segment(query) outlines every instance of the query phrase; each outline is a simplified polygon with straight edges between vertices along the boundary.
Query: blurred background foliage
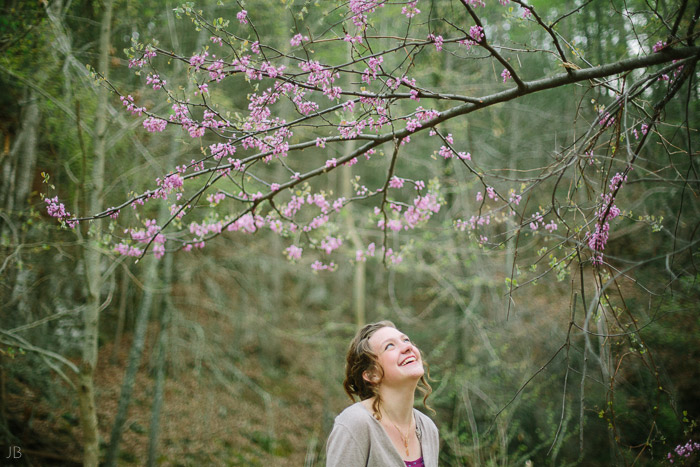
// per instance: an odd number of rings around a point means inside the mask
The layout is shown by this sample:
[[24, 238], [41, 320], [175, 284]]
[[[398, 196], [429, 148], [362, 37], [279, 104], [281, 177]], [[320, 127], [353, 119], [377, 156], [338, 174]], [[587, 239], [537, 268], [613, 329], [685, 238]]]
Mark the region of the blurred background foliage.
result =
[[[337, 272], [314, 274], [307, 259], [291, 264], [282, 253], [288, 241], [268, 232], [224, 235], [200, 251], [170, 254], [160, 261], [120, 259], [105, 249], [96, 397], [102, 451], [106, 452], [140, 311], [147, 306], [150, 314], [118, 459], [119, 464], [162, 463], [168, 465], [323, 465], [324, 445], [335, 415], [349, 402], [342, 392], [344, 353], [358, 323], [390, 318], [422, 348], [434, 379], [431, 399], [442, 440], [441, 465], [612, 465], [656, 465], [677, 445], [698, 434], [695, 420], [700, 412], [700, 289], [696, 246], [682, 249], [677, 238], [694, 239], [698, 225], [697, 181], [685, 183], [667, 175], [673, 171], [697, 179], [697, 159], [674, 153], [687, 136], [672, 125], [698, 125], [697, 83], [665, 109], [669, 132], [657, 134], [644, 150], [645, 173], [624, 188], [617, 202], [625, 214], [615, 225], [606, 253], [627, 275], [605, 298], [614, 314], [588, 341], [570, 323], [581, 323], [595, 285], [590, 265], [573, 261], [508, 295], [511, 274], [521, 284], [536, 277], [572, 251], [556, 246], [557, 235], [525, 233], [515, 242], [512, 219], [499, 223], [486, 246], [452, 226], [454, 218], [467, 218], [479, 210], [474, 194], [484, 188], [463, 166], [443, 162], [429, 141], [416, 139], [396, 167], [404, 177], [440, 181], [444, 209], [421, 229], [393, 234], [389, 244], [405, 245], [403, 264], [388, 269], [377, 259], [358, 265], [350, 253], [338, 253]], [[87, 289], [83, 254], [89, 232], [60, 229], [46, 214], [41, 195], [60, 195], [71, 212], [86, 213], [91, 195], [96, 113], [109, 118], [104, 206], [116, 205], [172, 168], [196, 158], [213, 139], [192, 140], [176, 127], [153, 135], [125, 113], [115, 95], [101, 108], [85, 65], [97, 66], [97, 40], [103, 5], [97, 1], [4, 1], [0, 15], [0, 125], [3, 137], [0, 226], [1, 275], [0, 446], [22, 446], [28, 462], [41, 465], [81, 463], [81, 431], [71, 369], [47, 353], [79, 363]], [[529, 178], [558, 157], [598, 115], [598, 107], [615, 99], [602, 87], [570, 86], [524, 97], [447, 123], [441, 128], [471, 153], [485, 173], [502, 170], [503, 180], [490, 180], [500, 190], [514, 173]], [[151, 38], [185, 56], [202, 49], [209, 36], [173, 14], [174, 2], [118, 0], [114, 4], [109, 70], [111, 83], [163, 113], [167, 108], [128, 67], [124, 49]], [[648, 48], [665, 35], [662, 21], [650, 13], [634, 32], [617, 11], [623, 2], [592, 1], [557, 28], [590, 63], [606, 63], [627, 55], [635, 36], [649, 37]], [[486, 95], [504, 88], [489, 60], [462, 60], [458, 53], [422, 55], [411, 72], [422, 87], [465, 95]], [[325, 2], [262, 0], [245, 4], [260, 36], [282, 49], [294, 33], [342, 18], [343, 9], [326, 8]], [[545, 34], [528, 27], [513, 7], [484, 10], [493, 42], [544, 46]], [[339, 232], [354, 231], [364, 244], [381, 241], [381, 233], [373, 228], [370, 203], [356, 203], [334, 222]], [[437, 0], [419, 4], [439, 35], [442, 18], [466, 21], [460, 2]], [[543, 54], [520, 54], [513, 65], [525, 76], [554, 75], [563, 69]], [[224, 84], [215, 91], [220, 107], [245, 113], [249, 89]], [[362, 184], [382, 185], [388, 157], [379, 154], [365, 164]], [[234, 20], [239, 7], [205, 0], [197, 5], [207, 17]], [[191, 84], [183, 67], [158, 58], [163, 76], [184, 89]], [[349, 170], [334, 170], [316, 189], [347, 193]], [[551, 19], [582, 5], [583, 1], [532, 2]], [[403, 35], [406, 26], [387, 13], [374, 24], [378, 36]], [[309, 168], [348, 149], [340, 145], [305, 150]], [[527, 201], [532, 206], [551, 206], [553, 182], [548, 180]], [[330, 63], [345, 61], [339, 50], [319, 49], [319, 58]], [[90, 235], [124, 235], [115, 222]], [[296, 131], [298, 141], [315, 138], [317, 128]], [[158, 217], [156, 205], [128, 216]], [[670, 15], [676, 2], [659, 2], [659, 12]], [[652, 87], [643, 98], [654, 102], [664, 91]], [[646, 1], [628, 1], [630, 9], [646, 9]], [[607, 184], [607, 171], [597, 167], [600, 184]], [[597, 194], [577, 193], [583, 205]], [[675, 179], [660, 184], [653, 177]]]

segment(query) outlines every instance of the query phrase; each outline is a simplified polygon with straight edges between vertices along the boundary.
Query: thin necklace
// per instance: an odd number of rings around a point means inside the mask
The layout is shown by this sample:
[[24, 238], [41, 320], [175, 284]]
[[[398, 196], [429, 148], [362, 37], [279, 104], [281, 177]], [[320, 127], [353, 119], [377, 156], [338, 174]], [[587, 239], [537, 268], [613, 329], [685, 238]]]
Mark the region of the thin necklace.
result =
[[393, 421], [389, 420], [392, 424], [397, 430], [402, 438], [406, 453], [406, 457], [409, 457], [409, 451], [408, 442], [410, 434], [411, 422], [409, 422], [409, 429], [406, 435], [404, 437], [404, 435], [399, 428]]

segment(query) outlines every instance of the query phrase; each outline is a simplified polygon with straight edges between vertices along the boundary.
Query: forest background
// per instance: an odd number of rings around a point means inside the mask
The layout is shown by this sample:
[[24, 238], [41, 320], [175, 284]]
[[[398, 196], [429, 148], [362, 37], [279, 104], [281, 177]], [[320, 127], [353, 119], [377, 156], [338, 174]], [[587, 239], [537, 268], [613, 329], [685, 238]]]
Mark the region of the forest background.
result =
[[0, 127], [3, 137], [0, 180], [0, 454], [12, 465], [323, 465], [324, 445], [335, 415], [350, 402], [342, 391], [344, 352], [358, 325], [388, 318], [413, 338], [430, 364], [434, 392], [429, 399], [441, 436], [441, 465], [625, 465], [692, 464], [697, 461], [700, 370], [698, 148], [697, 2], [632, 0], [348, 2], [283, 0], [220, 2], [5, 0], [0, 17]]

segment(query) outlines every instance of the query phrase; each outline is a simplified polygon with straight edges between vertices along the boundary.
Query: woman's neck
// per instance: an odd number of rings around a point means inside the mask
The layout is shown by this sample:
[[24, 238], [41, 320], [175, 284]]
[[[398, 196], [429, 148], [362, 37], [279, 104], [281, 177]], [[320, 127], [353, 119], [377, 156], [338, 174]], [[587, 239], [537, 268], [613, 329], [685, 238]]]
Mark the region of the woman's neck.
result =
[[411, 423], [413, 415], [413, 411], [415, 388], [400, 387], [396, 388], [392, 387], [380, 386], [379, 391], [381, 399], [380, 409], [382, 416], [386, 416], [391, 422], [405, 426]]

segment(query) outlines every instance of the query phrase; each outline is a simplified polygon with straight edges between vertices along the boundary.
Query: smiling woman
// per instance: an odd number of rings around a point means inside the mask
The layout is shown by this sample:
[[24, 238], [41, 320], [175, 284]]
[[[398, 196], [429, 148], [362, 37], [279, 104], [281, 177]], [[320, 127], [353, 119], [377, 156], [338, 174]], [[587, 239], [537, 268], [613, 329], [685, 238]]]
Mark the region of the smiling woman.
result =
[[426, 370], [419, 349], [388, 320], [366, 325], [360, 329], [352, 341], [348, 350], [344, 386], [346, 392], [353, 402], [356, 397], [360, 400], [344, 410], [336, 419], [326, 447], [326, 466], [434, 467], [438, 465], [439, 438], [437, 428], [430, 418], [413, 408], [416, 388], [423, 392], [423, 404], [430, 410], [425, 401], [432, 390], [425, 376]]

